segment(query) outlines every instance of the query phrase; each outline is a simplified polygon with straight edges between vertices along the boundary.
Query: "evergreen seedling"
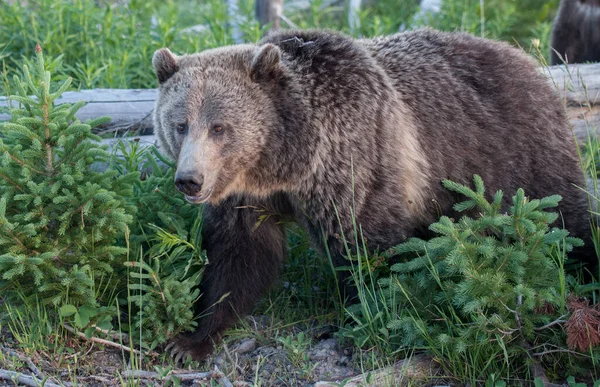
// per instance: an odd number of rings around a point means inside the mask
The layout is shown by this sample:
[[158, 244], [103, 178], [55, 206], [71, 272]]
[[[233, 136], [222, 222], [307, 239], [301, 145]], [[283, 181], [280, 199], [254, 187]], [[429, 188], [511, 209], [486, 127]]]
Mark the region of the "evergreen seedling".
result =
[[55, 102], [70, 85], [71, 79], [67, 80], [55, 90], [51, 90], [51, 75], [46, 69], [42, 51], [39, 44], [36, 48], [36, 75], [31, 74], [27, 66], [23, 67], [24, 78], [14, 77], [17, 94], [9, 97], [20, 106], [10, 109], [11, 120], [0, 124], [0, 247], [0, 292], [5, 296], [18, 289], [28, 296], [35, 295], [46, 303], [97, 306], [96, 285], [109, 278], [115, 261], [124, 258], [127, 249], [117, 246], [117, 239], [125, 237], [135, 207], [127, 203], [126, 197], [132, 195], [133, 182], [139, 178], [137, 172], [118, 177], [116, 171], [97, 172], [91, 167], [95, 163], [108, 163], [109, 152], [97, 142], [101, 139], [92, 133], [92, 128], [108, 122], [110, 118], [102, 117], [82, 123], [74, 115], [85, 103], [55, 105]]
[[207, 261], [205, 253], [201, 248], [202, 242], [202, 213], [203, 207], [186, 202], [176, 188], [174, 183], [175, 165], [161, 155], [155, 147], [143, 147], [138, 141], [120, 142], [115, 149], [121, 154], [113, 158], [114, 168], [122, 174], [141, 169], [143, 172], [142, 179], [136, 182], [131, 200], [138, 209], [136, 221], [131, 232], [132, 251], [139, 260], [125, 263], [129, 278], [129, 300], [132, 307], [132, 327], [140, 332], [141, 344], [151, 348], [167, 341], [183, 331], [192, 330], [196, 325], [194, 311], [194, 304], [199, 297], [199, 284]]
[[486, 200], [484, 183], [479, 176], [474, 176], [474, 189], [449, 181], [443, 181], [447, 189], [465, 196], [466, 200], [455, 205], [455, 211], [469, 214], [456, 221], [444, 215], [429, 227], [436, 236], [427, 241], [414, 238], [391, 249], [384, 254], [388, 259], [400, 259], [400, 263], [392, 264], [389, 277], [380, 279], [372, 292], [362, 290], [362, 305], [350, 306], [347, 311], [357, 325], [345, 331], [346, 336], [372, 344], [379, 343], [368, 330], [374, 315], [387, 318], [386, 329], [393, 350], [408, 350], [415, 347], [428, 348], [455, 377], [473, 381], [491, 373], [505, 377], [526, 374], [532, 354], [531, 348], [566, 346], [564, 331], [560, 328], [567, 315], [564, 264], [565, 254], [583, 241], [569, 236], [567, 230], [550, 227], [558, 220], [558, 213], [547, 210], [554, 208], [562, 197], [555, 195], [540, 199], [528, 199], [522, 189], [518, 190], [507, 213], [503, 211], [502, 191], [495, 192], [491, 201]]

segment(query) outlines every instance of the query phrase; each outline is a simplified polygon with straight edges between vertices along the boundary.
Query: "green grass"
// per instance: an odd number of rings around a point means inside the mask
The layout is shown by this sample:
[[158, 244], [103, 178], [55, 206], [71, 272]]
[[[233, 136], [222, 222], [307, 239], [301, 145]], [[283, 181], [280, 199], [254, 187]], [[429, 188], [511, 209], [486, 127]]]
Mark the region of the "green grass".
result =
[[[41, 44], [48, 57], [61, 57], [65, 67], [53, 75], [58, 82], [68, 76], [74, 77], [73, 88], [151, 88], [156, 86], [155, 78], [150, 64], [153, 51], [166, 46], [179, 53], [193, 52], [234, 43], [228, 27], [226, 3], [220, 0], [190, 1], [131, 0], [126, 2], [109, 0], [39, 0], [27, 2], [13, 1], [0, 1], [0, 62], [9, 77], [32, 55], [36, 43]], [[551, 19], [559, 1], [526, 0], [518, 2], [507, 0], [485, 0], [482, 13], [479, 0], [456, 0], [445, 2], [441, 12], [432, 19], [431, 26], [443, 30], [460, 30], [491, 38], [505, 40], [529, 50], [533, 39], [539, 40], [542, 51], [547, 55]], [[360, 12], [361, 26], [355, 35], [370, 36], [395, 33], [402, 24], [410, 26], [416, 7], [416, 0], [378, 0]], [[344, 7], [325, 7], [322, 0], [311, 0], [309, 9], [288, 16], [294, 24], [302, 28], [328, 28], [350, 33]], [[241, 28], [245, 42], [256, 42], [264, 31], [253, 18], [253, 0], [240, 0]], [[204, 30], [199, 33], [184, 32], [193, 25], [204, 25]], [[5, 86], [0, 85], [0, 95], [5, 95]]]

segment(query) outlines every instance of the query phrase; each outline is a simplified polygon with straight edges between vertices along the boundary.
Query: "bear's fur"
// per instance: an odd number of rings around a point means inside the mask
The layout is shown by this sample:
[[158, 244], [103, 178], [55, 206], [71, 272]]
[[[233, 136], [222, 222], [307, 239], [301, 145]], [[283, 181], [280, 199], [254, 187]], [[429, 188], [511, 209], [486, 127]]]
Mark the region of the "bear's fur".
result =
[[551, 65], [561, 64], [565, 61], [569, 63], [573, 63], [596, 62], [600, 61], [600, 0], [561, 0], [557, 15], [554, 21], [551, 38]]
[[576, 186], [585, 187], [575, 145], [559, 99], [528, 56], [506, 44], [457, 33], [444, 33], [426, 29], [373, 39], [355, 40], [340, 34], [322, 31], [287, 31], [268, 34], [259, 44], [236, 45], [178, 57], [164, 48], [155, 53], [153, 63], [161, 86], [154, 114], [155, 128], [162, 150], [177, 162], [176, 183], [190, 202], [206, 202], [203, 241], [210, 262], [204, 274], [199, 312], [210, 313], [201, 319], [195, 333], [179, 336], [170, 347], [174, 353], [200, 359], [209, 354], [218, 335], [248, 311], [276, 278], [286, 252], [285, 232], [276, 215], [261, 219], [257, 207], [271, 214], [291, 215], [307, 230], [316, 246], [323, 247], [324, 235], [335, 264], [344, 264], [341, 232], [352, 240], [352, 208], [370, 248], [386, 249], [413, 236], [425, 236], [428, 225], [442, 214], [456, 216], [451, 207], [458, 197], [441, 187], [442, 178], [471, 185], [473, 173], [481, 175], [490, 193], [503, 188], [506, 206], [517, 189], [522, 186], [530, 197], [538, 198], [557, 193], [564, 196], [559, 208], [571, 233], [588, 238], [587, 196]]

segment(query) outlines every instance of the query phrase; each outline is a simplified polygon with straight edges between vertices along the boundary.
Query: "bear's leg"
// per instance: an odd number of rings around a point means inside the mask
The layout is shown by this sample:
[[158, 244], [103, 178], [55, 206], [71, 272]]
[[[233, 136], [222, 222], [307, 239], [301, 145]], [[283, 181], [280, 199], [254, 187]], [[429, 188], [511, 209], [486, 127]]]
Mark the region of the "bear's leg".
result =
[[[209, 263], [206, 267], [201, 284], [201, 297], [196, 311], [200, 316], [198, 327], [194, 333], [178, 335], [167, 347], [177, 362], [189, 355], [195, 360], [201, 360], [211, 353], [222, 332], [236, 322], [238, 318], [250, 312], [258, 299], [269, 287], [277, 277], [286, 251], [286, 241], [284, 227], [278, 220], [278, 215], [286, 210], [286, 201], [279, 196], [267, 201], [257, 201], [235, 196], [216, 206], [206, 206], [204, 210], [203, 247], [206, 251]], [[270, 215], [260, 219], [260, 215]]]

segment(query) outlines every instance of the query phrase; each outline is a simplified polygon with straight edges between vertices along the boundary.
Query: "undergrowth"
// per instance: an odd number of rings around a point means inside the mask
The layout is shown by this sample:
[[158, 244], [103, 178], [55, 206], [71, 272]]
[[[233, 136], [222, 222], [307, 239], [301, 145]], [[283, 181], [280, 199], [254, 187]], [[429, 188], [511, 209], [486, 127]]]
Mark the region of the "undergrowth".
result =
[[[1, 123], [0, 200], [0, 292], [6, 304], [35, 308], [36, 303], [42, 303], [48, 320], [61, 329], [79, 329], [89, 336], [106, 335], [122, 320], [128, 322], [121, 329], [130, 334], [140, 329], [141, 335], [135, 335], [138, 346], [151, 349], [195, 325], [193, 305], [199, 296], [197, 287], [207, 260], [201, 246], [202, 207], [189, 205], [177, 194], [173, 183], [174, 167], [153, 148], [141, 149], [137, 143], [121, 144], [115, 148], [119, 151], [111, 154], [90, 129], [109, 120], [105, 117], [83, 123], [74, 117], [83, 104], [54, 104], [70, 83], [70, 77], [55, 88], [39, 45], [36, 50], [36, 71], [30, 72], [28, 66], [23, 66], [24, 80], [16, 76], [12, 84], [17, 93], [9, 97], [11, 121]], [[15, 336], [19, 336], [18, 325], [13, 324]], [[103, 164], [108, 170], [97, 171]]]
[[[600, 327], [600, 319], [584, 318], [579, 314], [596, 315], [596, 309], [573, 294], [578, 281], [564, 270], [567, 254], [575, 246], [581, 246], [583, 241], [569, 236], [567, 230], [549, 226], [557, 221], [558, 213], [552, 211], [561, 198], [557, 195], [536, 199], [526, 197], [522, 188], [517, 191], [508, 212], [501, 211], [503, 192], [498, 190], [488, 202], [483, 182], [476, 174], [473, 189], [450, 181], [444, 181], [444, 187], [463, 196], [466, 200], [455, 205], [454, 210], [468, 214], [456, 220], [443, 216], [429, 228], [436, 236], [427, 241], [413, 238], [381, 254], [382, 260], [374, 261], [365, 248], [354, 255], [353, 276], [358, 289], [360, 302], [347, 308], [349, 323], [340, 333], [359, 346], [375, 347], [384, 354], [404, 354], [420, 349], [432, 355], [441, 365], [446, 373], [461, 382], [484, 383], [489, 374], [501, 380], [533, 380], [535, 367], [545, 364], [561, 364], [558, 378], [580, 373], [598, 372], [596, 366], [599, 356], [595, 331]], [[384, 262], [401, 261], [390, 266]]]

